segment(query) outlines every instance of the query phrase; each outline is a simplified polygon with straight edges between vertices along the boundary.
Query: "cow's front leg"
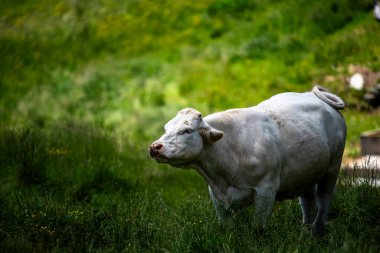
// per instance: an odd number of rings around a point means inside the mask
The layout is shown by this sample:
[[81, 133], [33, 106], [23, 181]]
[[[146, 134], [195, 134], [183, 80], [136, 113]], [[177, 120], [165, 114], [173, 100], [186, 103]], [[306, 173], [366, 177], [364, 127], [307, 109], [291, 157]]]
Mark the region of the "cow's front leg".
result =
[[254, 199], [255, 203], [254, 221], [254, 225], [259, 228], [265, 228], [267, 224], [268, 219], [272, 211], [274, 204], [275, 200], [276, 192], [273, 188], [274, 187], [264, 187], [266, 188], [256, 189], [256, 194]]
[[208, 186], [209, 194], [210, 196], [216, 212], [218, 219], [219, 222], [222, 222], [230, 217], [232, 213], [232, 210], [229, 208], [220, 203], [216, 198], [210, 186]]

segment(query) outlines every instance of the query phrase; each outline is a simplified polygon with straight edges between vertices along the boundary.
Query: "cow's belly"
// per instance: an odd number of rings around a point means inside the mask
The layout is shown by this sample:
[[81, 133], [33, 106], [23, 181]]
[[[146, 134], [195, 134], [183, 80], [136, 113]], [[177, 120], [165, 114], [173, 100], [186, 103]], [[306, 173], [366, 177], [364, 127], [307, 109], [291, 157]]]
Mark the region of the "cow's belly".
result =
[[321, 173], [312, 175], [298, 173], [297, 178], [284, 180], [280, 183], [280, 186], [278, 191], [276, 195], [276, 200], [291, 199], [302, 195], [308, 191], [313, 187], [323, 178], [325, 170], [319, 169]]
[[290, 199], [301, 195], [310, 189], [321, 180], [328, 171], [331, 156], [327, 142], [320, 139], [315, 139], [313, 140], [309, 140], [294, 147], [290, 147], [287, 151], [288, 155], [280, 175], [280, 184], [276, 199], [280, 200], [283, 199]]

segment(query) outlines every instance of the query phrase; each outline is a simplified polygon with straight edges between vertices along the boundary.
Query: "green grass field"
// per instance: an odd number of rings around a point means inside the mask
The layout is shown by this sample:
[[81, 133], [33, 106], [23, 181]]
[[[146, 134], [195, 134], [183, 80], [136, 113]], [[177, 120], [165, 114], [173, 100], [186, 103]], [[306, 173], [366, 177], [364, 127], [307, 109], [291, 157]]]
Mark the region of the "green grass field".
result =
[[380, 252], [380, 189], [374, 185], [375, 174], [368, 173], [362, 186], [354, 185], [355, 175], [341, 175], [335, 199], [328, 218], [328, 234], [320, 239], [301, 225], [301, 213], [297, 200], [276, 203], [268, 228], [262, 231], [254, 230], [252, 223], [252, 207], [244, 210], [226, 224], [218, 224], [207, 191], [207, 184], [192, 170], [180, 170], [157, 164], [150, 159], [147, 151], [150, 143], [162, 134], [164, 125], [180, 108], [193, 107], [206, 114], [230, 108], [252, 106], [277, 93], [289, 91], [308, 91], [317, 83], [325, 86], [343, 98], [349, 107], [343, 111], [348, 127], [346, 156], [359, 155], [359, 136], [362, 131], [380, 128], [380, 111], [369, 108], [361, 98], [363, 93], [349, 89], [342, 79], [349, 76], [351, 66], [363, 66], [373, 71], [380, 71], [380, 25], [372, 16], [372, 1], [329, 0], [311, 1], [298, 0], [278, 1], [207, 0], [203, 1], [175, 0], [148, 1], [84, 0], [0, 0], [0, 252], [294, 252]]
[[119, 252], [296, 252], [378, 252], [380, 235], [379, 202], [380, 188], [374, 186], [374, 175], [368, 172], [363, 185], [355, 186], [354, 177], [341, 175], [335, 199], [329, 214], [328, 233], [325, 237], [318, 237], [301, 224], [301, 213], [297, 200], [279, 202], [275, 205], [267, 230], [257, 230], [253, 225], [252, 217], [253, 209], [249, 208], [242, 211], [225, 224], [218, 224], [212, 205], [207, 193], [206, 183], [192, 171], [164, 168], [148, 160], [145, 153], [128, 144], [119, 146], [114, 138], [91, 127], [68, 125], [64, 128], [57, 128], [50, 132], [27, 128], [17, 130], [1, 129], [0, 152], [1, 169], [0, 214], [0, 247], [3, 252], [60, 252], [64, 251]]

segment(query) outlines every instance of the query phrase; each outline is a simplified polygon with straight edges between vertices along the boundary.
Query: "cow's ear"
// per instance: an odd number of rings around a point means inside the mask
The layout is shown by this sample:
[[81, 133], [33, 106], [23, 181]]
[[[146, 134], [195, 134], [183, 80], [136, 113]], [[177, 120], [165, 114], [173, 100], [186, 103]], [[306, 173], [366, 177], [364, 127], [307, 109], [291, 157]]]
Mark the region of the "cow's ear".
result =
[[210, 139], [213, 143], [216, 142], [222, 138], [224, 133], [223, 132], [212, 128], [210, 131]]
[[207, 127], [207, 128], [201, 130], [200, 132], [204, 140], [208, 143], [214, 143], [221, 139], [222, 138], [224, 133], [223, 132], [218, 130], [211, 127]]

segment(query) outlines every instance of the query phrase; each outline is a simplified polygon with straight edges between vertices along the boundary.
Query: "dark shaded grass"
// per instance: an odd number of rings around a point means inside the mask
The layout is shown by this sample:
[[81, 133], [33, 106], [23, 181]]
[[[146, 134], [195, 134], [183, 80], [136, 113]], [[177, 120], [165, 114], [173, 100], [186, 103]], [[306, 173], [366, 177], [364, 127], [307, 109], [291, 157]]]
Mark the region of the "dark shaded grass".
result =
[[[355, 177], [351, 175], [342, 175], [328, 219], [328, 234], [324, 237], [318, 237], [301, 224], [301, 213], [297, 200], [284, 201], [276, 203], [267, 229], [255, 229], [252, 223], [253, 207], [242, 210], [229, 221], [223, 224], [218, 224], [204, 183], [200, 177], [188, 171], [176, 171], [162, 168], [158, 169], [155, 163], [148, 161], [145, 152], [124, 152], [125, 148], [139, 150], [136, 146], [129, 144], [120, 145], [109, 135], [99, 130], [78, 125], [63, 129], [46, 130], [26, 128], [18, 130], [1, 128], [1, 142], [0, 235], [0, 248], [5, 252], [97, 252], [101, 251], [120, 252], [284, 252], [378, 252], [380, 233], [379, 207], [380, 189], [373, 186], [371, 174], [360, 187], [355, 184]], [[29, 174], [21, 173], [30, 164], [35, 164], [35, 168], [44, 180], [26, 180]], [[14, 155], [27, 152], [28, 156], [27, 160], [18, 160]]]

